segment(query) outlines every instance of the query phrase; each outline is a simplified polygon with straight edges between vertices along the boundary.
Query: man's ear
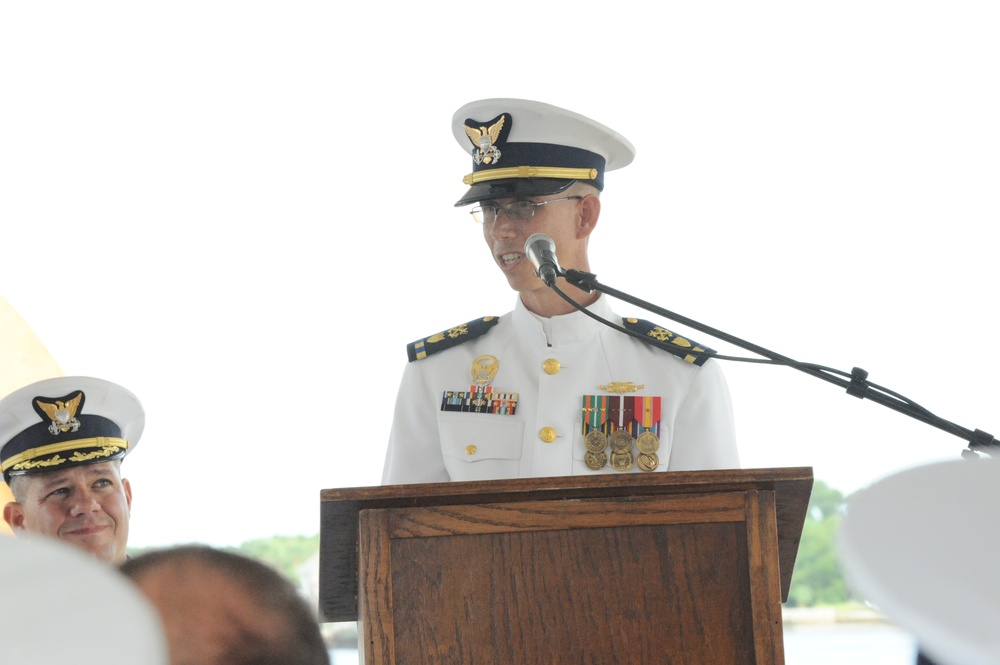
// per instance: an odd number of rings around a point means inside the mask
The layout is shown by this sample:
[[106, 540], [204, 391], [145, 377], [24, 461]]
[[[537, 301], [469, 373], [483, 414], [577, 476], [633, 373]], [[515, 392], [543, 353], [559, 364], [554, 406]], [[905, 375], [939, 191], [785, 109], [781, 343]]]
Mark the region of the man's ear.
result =
[[593, 231], [597, 224], [601, 208], [600, 197], [593, 195], [588, 195], [581, 200], [579, 209], [580, 213], [579, 223], [577, 233], [579, 239], [587, 238]]
[[24, 519], [24, 513], [22, 505], [17, 502], [8, 502], [5, 506], [3, 512], [3, 516], [6, 523], [15, 531], [23, 529]]
[[121, 480], [127, 503], [127, 506], [131, 509], [132, 493], [130, 482], [125, 477]]

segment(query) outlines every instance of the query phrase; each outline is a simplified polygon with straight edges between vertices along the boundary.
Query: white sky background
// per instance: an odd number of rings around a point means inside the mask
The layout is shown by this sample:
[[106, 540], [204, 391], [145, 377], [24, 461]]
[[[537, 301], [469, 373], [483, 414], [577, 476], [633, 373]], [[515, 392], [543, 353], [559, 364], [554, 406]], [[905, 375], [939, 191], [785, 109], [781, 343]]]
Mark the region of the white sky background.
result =
[[[452, 137], [449, 120], [459, 105], [495, 95], [539, 99], [589, 115], [626, 135], [638, 148], [633, 165], [608, 175], [602, 218], [592, 241], [592, 269], [603, 283], [787, 356], [847, 370], [861, 365], [872, 379], [964, 427], [1000, 433], [995, 332], [997, 185], [1000, 174], [1000, 12], [992, 2], [782, 2], [450, 3], [208, 2], [3, 3], [0, 14], [0, 293], [28, 321], [66, 374], [98, 375], [132, 388], [147, 408], [146, 432], [124, 467], [134, 486], [132, 546], [194, 541], [234, 545], [253, 538], [318, 532], [320, 489], [378, 484], [406, 342], [479, 316], [508, 312], [515, 300], [465, 209], [452, 208], [472, 163]], [[813, 466], [816, 477], [847, 493], [905, 466], [958, 457], [964, 441], [788, 368], [727, 363], [745, 467]], [[619, 311], [651, 318], [726, 353], [748, 354], [620, 302]]]

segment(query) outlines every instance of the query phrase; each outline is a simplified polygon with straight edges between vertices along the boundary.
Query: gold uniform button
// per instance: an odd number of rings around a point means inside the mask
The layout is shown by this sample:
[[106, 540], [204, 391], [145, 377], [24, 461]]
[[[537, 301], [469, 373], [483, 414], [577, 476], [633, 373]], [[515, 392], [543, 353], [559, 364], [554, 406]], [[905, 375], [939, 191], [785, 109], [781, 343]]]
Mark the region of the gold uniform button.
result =
[[468, 455], [472, 455], [476, 454], [478, 448], [474, 445], [468, 445], [465, 449], [465, 453]]
[[540, 430], [539, 435], [542, 440], [547, 443], [553, 442], [557, 437], [556, 430], [551, 427], [545, 427]]
[[551, 358], [544, 361], [543, 365], [543, 369], [548, 375], [553, 375], [559, 372], [561, 368], [559, 361], [553, 358]]

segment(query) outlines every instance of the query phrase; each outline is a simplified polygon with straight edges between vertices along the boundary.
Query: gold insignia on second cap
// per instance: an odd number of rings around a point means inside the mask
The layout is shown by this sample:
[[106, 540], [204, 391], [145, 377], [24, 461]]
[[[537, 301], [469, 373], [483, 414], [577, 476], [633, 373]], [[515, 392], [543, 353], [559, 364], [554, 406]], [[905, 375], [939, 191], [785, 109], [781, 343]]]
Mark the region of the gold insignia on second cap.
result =
[[626, 382], [616, 381], [610, 384], [599, 386], [600, 389], [613, 393], [624, 394], [644, 389], [646, 385], [636, 385], [630, 381]]
[[50, 458], [43, 460], [29, 460], [15, 464], [11, 468], [16, 471], [20, 471], [53, 466], [57, 466], [66, 462], [66, 459], [57, 454]]
[[71, 461], [79, 463], [95, 459], [109, 457], [118, 453], [121, 452], [122, 448], [116, 445], [107, 445], [98, 450], [92, 451], [88, 453], [84, 453], [79, 451], [75, 452], [69, 459]]
[[36, 398], [35, 402], [39, 409], [45, 413], [50, 419], [49, 431], [54, 435], [71, 430], [75, 432], [80, 428], [80, 422], [76, 419], [77, 412], [83, 399], [83, 391], [78, 391], [66, 400], [55, 400], [51, 402], [45, 402], [40, 398]]

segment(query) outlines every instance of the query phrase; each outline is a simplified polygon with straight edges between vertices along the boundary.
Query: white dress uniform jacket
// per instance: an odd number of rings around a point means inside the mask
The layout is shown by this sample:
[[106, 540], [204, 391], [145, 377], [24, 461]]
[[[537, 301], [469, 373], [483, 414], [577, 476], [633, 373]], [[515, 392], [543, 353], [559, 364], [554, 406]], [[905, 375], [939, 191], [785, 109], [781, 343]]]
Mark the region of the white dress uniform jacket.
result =
[[[587, 467], [583, 414], [583, 396], [612, 394], [602, 387], [621, 381], [643, 386], [628, 394], [661, 397], [661, 409], [657, 471], [739, 468], [730, 395], [718, 361], [709, 359], [700, 367], [607, 326], [579, 312], [550, 318], [535, 316], [518, 300], [516, 307], [485, 334], [406, 365], [398, 394], [382, 480], [383, 484], [486, 480], [621, 472], [609, 465], [597, 471]], [[515, 414], [442, 411], [442, 395], [448, 391], [469, 391], [475, 359], [490, 355], [498, 361], [492, 391], [518, 394]], [[623, 320], [614, 314], [604, 295], [588, 309], [603, 318], [620, 325]], [[637, 464], [628, 472], [640, 472]]]

